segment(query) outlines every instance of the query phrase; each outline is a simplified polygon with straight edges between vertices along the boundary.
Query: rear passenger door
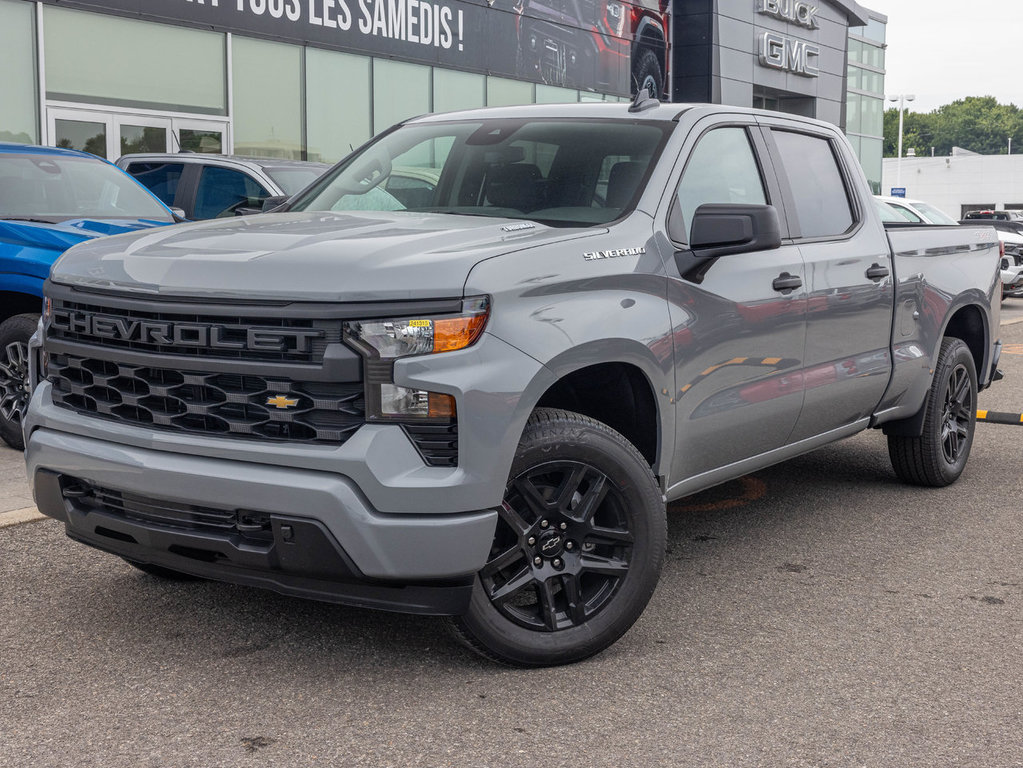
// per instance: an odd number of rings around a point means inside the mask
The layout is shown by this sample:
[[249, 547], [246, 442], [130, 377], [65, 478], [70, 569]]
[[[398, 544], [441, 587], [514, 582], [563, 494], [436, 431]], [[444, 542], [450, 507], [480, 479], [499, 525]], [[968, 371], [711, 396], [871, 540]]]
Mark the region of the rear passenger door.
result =
[[[801, 411], [803, 395], [799, 377], [805, 334], [805, 293], [802, 284], [804, 271], [800, 248], [786, 241], [784, 229], [780, 248], [728, 255], [704, 261], [694, 258], [686, 242], [672, 242], [675, 257], [666, 262], [675, 369], [676, 446], [672, 475], [684, 492], [686, 479], [718, 471], [735, 474], [727, 466], [783, 447]], [[682, 152], [684, 167], [674, 184], [677, 209], [687, 233], [691, 234], [693, 213], [703, 204], [720, 203], [779, 206], [781, 199], [765, 145], [751, 116], [703, 120], [694, 127], [695, 145], [688, 138]]]
[[806, 270], [806, 339], [802, 376], [805, 392], [803, 410], [789, 440], [793, 443], [857, 424], [870, 417], [886, 389], [891, 369], [890, 348], [894, 293], [891, 258], [887, 237], [877, 217], [864, 206], [874, 204], [860, 168], [852, 162], [839, 136], [826, 129], [782, 119], [760, 118], [785, 200], [789, 231], [801, 254]]

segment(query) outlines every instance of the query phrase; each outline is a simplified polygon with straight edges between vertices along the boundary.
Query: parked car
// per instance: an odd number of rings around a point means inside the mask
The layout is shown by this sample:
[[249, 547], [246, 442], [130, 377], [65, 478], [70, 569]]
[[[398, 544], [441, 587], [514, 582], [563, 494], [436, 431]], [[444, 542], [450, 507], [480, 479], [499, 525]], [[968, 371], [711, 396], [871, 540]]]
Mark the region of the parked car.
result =
[[[70, 536], [162, 577], [198, 576], [365, 607], [452, 616], [457, 638], [491, 659], [528, 667], [579, 661], [613, 644], [639, 617], [655, 589], [667, 542], [666, 503], [871, 428], [884, 429], [894, 473], [907, 483], [940, 488], [958, 479], [971, 453], [978, 393], [999, 377], [998, 241], [990, 227], [882, 226], [849, 142], [834, 125], [792, 115], [714, 105], [663, 104], [647, 99], [625, 104], [531, 105], [422, 116], [381, 134], [272, 214], [197, 224], [77, 248], [56, 266], [47, 284], [48, 316], [30, 351], [38, 375], [25, 422], [28, 470], [40, 511], [63, 522]], [[395, 169], [407, 175], [415, 160], [439, 174], [433, 193], [401, 201], [386, 189]]]
[[874, 196], [879, 200], [886, 204], [907, 221], [914, 223], [920, 223], [940, 225], [958, 225], [957, 221], [936, 207], [920, 200], [885, 196]]
[[267, 198], [288, 197], [306, 187], [331, 166], [325, 163], [250, 157], [183, 152], [179, 153], [145, 153], [124, 155], [117, 160], [117, 165], [132, 175], [165, 203], [182, 209], [186, 218], [196, 220], [260, 213]]
[[963, 218], [976, 224], [977, 220], [1014, 222], [1023, 227], [1023, 212], [1015, 210], [982, 210], [968, 212]]
[[43, 284], [53, 264], [65, 250], [78, 243], [98, 237], [172, 224], [177, 220], [173, 211], [121, 170], [94, 155], [67, 149], [0, 142], [0, 436], [11, 447], [22, 448], [21, 418], [28, 396], [28, 342], [38, 323], [43, 294]]
[[1003, 252], [1001, 263], [1002, 297], [1023, 297], [1023, 235], [998, 229], [998, 235], [1003, 247]]

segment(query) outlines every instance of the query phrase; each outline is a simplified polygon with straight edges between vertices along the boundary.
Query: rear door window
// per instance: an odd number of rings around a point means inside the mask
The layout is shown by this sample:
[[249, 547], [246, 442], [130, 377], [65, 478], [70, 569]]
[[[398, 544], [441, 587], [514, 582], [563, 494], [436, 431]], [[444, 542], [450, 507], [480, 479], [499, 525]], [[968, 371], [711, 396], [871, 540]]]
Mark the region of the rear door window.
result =
[[853, 226], [854, 219], [845, 182], [830, 140], [823, 137], [776, 129], [772, 132], [792, 195], [801, 235], [804, 239], [843, 235]]

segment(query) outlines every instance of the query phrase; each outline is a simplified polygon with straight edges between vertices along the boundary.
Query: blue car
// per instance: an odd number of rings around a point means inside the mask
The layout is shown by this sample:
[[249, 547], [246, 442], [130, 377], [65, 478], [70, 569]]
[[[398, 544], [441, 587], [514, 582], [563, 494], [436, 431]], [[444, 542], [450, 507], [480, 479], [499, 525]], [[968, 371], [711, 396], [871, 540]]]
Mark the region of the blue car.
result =
[[140, 184], [115, 166], [92, 155], [72, 150], [0, 142], [0, 437], [11, 447], [22, 449], [21, 416], [28, 399], [28, 341], [40, 317], [43, 283], [56, 259], [71, 246], [93, 238], [172, 224], [181, 219]]

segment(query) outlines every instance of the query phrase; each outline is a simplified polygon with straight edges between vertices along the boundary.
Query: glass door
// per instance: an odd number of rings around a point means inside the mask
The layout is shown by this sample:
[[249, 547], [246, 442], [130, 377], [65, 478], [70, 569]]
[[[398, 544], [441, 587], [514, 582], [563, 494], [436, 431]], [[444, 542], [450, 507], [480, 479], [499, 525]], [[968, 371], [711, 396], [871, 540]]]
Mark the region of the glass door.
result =
[[52, 106], [47, 108], [48, 144], [88, 152], [113, 162], [124, 154], [145, 153], [161, 153], [185, 151], [200, 153], [230, 153], [229, 122], [225, 119], [206, 119], [187, 116], [150, 114], [111, 110], [85, 109]]
[[175, 145], [173, 151], [187, 151], [199, 153], [229, 154], [228, 129], [227, 121], [206, 120], [174, 117], [172, 121]]
[[81, 110], [63, 110], [47, 109], [49, 145], [87, 152], [105, 159], [112, 159], [109, 143], [113, 130], [111, 115]]

